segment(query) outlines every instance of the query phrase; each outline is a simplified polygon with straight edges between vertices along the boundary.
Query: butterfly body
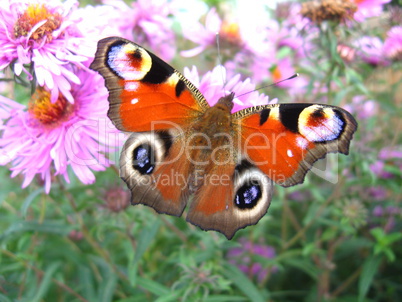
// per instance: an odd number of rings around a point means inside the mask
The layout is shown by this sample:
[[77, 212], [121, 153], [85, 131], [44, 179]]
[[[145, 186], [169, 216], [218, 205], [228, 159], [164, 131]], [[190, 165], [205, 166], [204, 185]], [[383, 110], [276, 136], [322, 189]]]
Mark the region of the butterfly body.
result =
[[136, 44], [121, 38], [111, 37], [99, 41], [96, 56], [91, 68], [98, 71], [104, 78], [108, 89], [110, 106], [108, 116], [119, 130], [132, 133], [124, 145], [120, 159], [120, 174], [132, 193], [132, 204], [143, 204], [153, 207], [157, 212], [181, 216], [188, 203], [187, 220], [205, 230], [217, 230], [230, 239], [238, 229], [258, 222], [268, 209], [272, 196], [274, 182], [283, 186], [290, 186], [303, 182], [305, 175], [315, 161], [330, 152], [348, 153], [349, 143], [358, 125], [349, 113], [338, 107], [315, 104], [289, 104], [256, 106], [232, 113], [234, 93], [221, 97], [214, 106], [210, 106], [196, 87], [177, 71], [150, 52]]

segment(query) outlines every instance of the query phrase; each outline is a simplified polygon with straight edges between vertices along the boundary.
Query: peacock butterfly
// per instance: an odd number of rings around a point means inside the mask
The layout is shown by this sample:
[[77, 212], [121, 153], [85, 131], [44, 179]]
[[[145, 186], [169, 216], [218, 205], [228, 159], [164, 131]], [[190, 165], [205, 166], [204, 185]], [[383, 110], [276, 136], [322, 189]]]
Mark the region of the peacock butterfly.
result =
[[95, 58], [90, 67], [104, 77], [109, 94], [109, 118], [119, 130], [132, 133], [125, 143], [120, 156], [120, 175], [132, 192], [132, 204], [144, 204], [154, 208], [157, 212], [177, 216], [181, 216], [189, 200], [192, 199], [186, 220], [202, 229], [220, 231], [230, 240], [237, 230], [257, 223], [266, 212], [270, 204], [274, 182], [285, 187], [302, 183], [307, 172], [315, 161], [332, 152], [348, 154], [350, 141], [357, 128], [356, 120], [346, 111], [334, 106], [315, 104], [280, 104], [256, 106], [232, 113], [234, 93], [221, 97], [217, 103], [211, 107], [197, 88], [179, 72], [159, 58], [139, 45], [119, 37], [109, 37], [99, 41]]

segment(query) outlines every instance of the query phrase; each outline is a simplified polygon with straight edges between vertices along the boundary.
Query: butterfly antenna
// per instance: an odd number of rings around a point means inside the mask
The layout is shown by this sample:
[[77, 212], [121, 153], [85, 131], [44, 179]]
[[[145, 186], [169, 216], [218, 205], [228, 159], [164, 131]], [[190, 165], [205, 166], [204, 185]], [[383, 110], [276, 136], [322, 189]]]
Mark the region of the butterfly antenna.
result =
[[285, 81], [290, 80], [299, 76], [299, 75], [300, 74], [296, 73], [289, 77], [274, 83], [264, 86], [259, 87], [255, 89], [237, 96], [235, 97], [239, 97], [262, 89], [265, 88], [277, 85]]
[[[217, 32], [216, 35], [217, 54], [217, 56], [219, 65], [223, 67], [222, 58], [221, 59], [220, 45], [220, 41], [219, 32]], [[221, 72], [222, 81], [223, 87], [223, 92], [225, 92], [226, 80], [223, 75], [223, 72]]]

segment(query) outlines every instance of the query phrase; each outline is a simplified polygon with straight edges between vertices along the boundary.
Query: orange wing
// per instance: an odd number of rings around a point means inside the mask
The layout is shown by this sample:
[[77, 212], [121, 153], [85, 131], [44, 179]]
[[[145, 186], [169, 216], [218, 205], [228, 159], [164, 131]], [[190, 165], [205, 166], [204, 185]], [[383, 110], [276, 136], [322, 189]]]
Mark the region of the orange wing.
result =
[[165, 129], [183, 125], [193, 118], [197, 117], [209, 107], [206, 101], [197, 88], [175, 69], [147, 50], [136, 44], [124, 39], [116, 37], [110, 37], [99, 41], [95, 58], [90, 68], [97, 71], [104, 77], [106, 85], [109, 91], [109, 100], [110, 104], [108, 115], [116, 127], [122, 131], [137, 132]]
[[257, 166], [273, 180], [283, 186], [291, 186], [303, 182], [305, 175], [315, 161], [324, 157], [329, 152], [337, 152], [348, 154], [350, 141], [357, 128], [357, 124], [354, 118], [346, 111], [338, 107], [314, 104], [279, 104], [254, 107], [237, 112], [233, 116], [236, 124], [240, 127], [242, 152]]
[[204, 230], [215, 230], [221, 232], [230, 240], [238, 230], [247, 226], [256, 224], [266, 213], [271, 202], [273, 190], [273, 182], [261, 170], [244, 159], [238, 161], [234, 161], [226, 165], [214, 166], [212, 170], [207, 173], [203, 179], [204, 185], [196, 192], [187, 215], [186, 220], [193, 224], [198, 226]]

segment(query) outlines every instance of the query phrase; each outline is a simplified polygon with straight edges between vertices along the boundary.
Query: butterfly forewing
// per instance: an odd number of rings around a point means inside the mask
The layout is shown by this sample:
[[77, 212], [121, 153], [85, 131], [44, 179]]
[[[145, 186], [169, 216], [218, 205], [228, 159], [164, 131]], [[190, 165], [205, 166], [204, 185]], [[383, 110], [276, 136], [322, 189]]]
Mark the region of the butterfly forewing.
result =
[[110, 105], [108, 115], [117, 128], [124, 131], [137, 132], [164, 129], [187, 124], [191, 119], [195, 118], [205, 110], [208, 106], [204, 98], [197, 88], [172, 67], [150, 52], [138, 45], [122, 38], [110, 37], [99, 41], [95, 59], [89, 68], [99, 72], [105, 79], [106, 86], [109, 91], [109, 101]]
[[262, 171], [277, 183], [283, 186], [291, 186], [303, 182], [305, 175], [315, 161], [323, 157], [329, 152], [339, 152], [348, 155], [350, 140], [357, 127], [355, 119], [346, 111], [338, 107], [326, 105], [312, 104], [277, 104], [245, 109], [234, 114], [234, 118], [241, 127], [242, 146], [244, 151]]

